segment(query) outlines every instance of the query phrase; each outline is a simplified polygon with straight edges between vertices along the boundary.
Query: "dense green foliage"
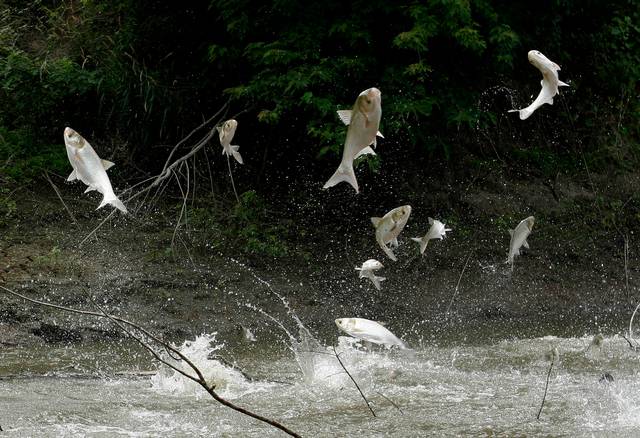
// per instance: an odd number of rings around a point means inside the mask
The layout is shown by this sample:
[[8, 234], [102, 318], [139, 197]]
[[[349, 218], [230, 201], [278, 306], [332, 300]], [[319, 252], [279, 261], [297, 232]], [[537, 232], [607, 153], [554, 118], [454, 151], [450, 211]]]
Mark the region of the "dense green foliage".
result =
[[[241, 120], [242, 142], [253, 147], [253, 163], [262, 159], [261, 173], [278, 172], [283, 157], [296, 156], [308, 164], [318, 158], [334, 164], [346, 131], [335, 116], [335, 109], [349, 108], [359, 91], [375, 85], [383, 92], [383, 127], [387, 143], [400, 145], [404, 153], [425, 160], [446, 160], [476, 165], [493, 160], [515, 162], [549, 175], [576, 165], [578, 150], [595, 167], [629, 168], [639, 162], [638, 83], [640, 76], [640, 1], [554, 0], [533, 3], [492, 0], [442, 0], [389, 2], [385, 0], [302, 2], [291, 0], [210, 0], [191, 5], [147, 0], [36, 0], [32, 1], [2, 0], [0, 4], [0, 173], [15, 179], [33, 178], [45, 168], [65, 173], [62, 128], [69, 124], [88, 138], [101, 142], [108, 155], [152, 171], [161, 154], [148, 152], [158, 144], [171, 144], [230, 99], [232, 112], [247, 109]], [[525, 106], [538, 91], [539, 74], [527, 61], [526, 52], [536, 47], [562, 66], [561, 79], [571, 82], [552, 109], [547, 107], [522, 124], [507, 109]], [[268, 145], [271, 161], [266, 165]]]

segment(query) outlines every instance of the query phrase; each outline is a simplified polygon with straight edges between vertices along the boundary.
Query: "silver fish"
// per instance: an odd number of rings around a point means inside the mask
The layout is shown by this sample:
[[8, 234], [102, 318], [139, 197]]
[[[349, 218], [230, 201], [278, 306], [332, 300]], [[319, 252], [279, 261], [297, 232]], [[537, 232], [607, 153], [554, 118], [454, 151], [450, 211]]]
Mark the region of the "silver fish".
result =
[[348, 182], [359, 194], [359, 189], [353, 167], [353, 162], [356, 157], [360, 155], [362, 150], [375, 143], [379, 128], [381, 117], [381, 92], [376, 88], [370, 88], [360, 93], [349, 115], [346, 113], [339, 113], [343, 122], [348, 123], [349, 127], [347, 133], [343, 150], [342, 160], [338, 168], [331, 178], [323, 185], [324, 190], [341, 182]]
[[434, 239], [442, 239], [446, 236], [446, 232], [453, 230], [446, 228], [446, 225], [439, 221], [428, 217], [429, 224], [431, 225], [427, 233], [421, 238], [411, 238], [420, 244], [420, 253], [423, 254], [428, 244], [429, 240]]
[[239, 146], [230, 144], [235, 134], [237, 127], [238, 123], [235, 119], [231, 119], [224, 122], [223, 126], [218, 126], [217, 129], [219, 133], [219, 139], [223, 149], [222, 153], [228, 156], [232, 156], [241, 164], [243, 164], [243, 160], [239, 152]]
[[361, 267], [356, 267], [355, 270], [359, 271], [359, 278], [367, 278], [373, 283], [377, 290], [381, 290], [381, 284], [379, 284], [387, 278], [381, 277], [375, 275], [374, 271], [383, 268], [383, 264], [375, 259], [369, 259], [363, 263]]
[[407, 222], [411, 213], [411, 205], [403, 205], [405, 206], [398, 207], [390, 211], [381, 218], [379, 217], [372, 217], [371, 221], [376, 230], [376, 240], [387, 256], [396, 262], [397, 258], [387, 244], [390, 244], [396, 247], [398, 246], [397, 238]]
[[93, 148], [83, 137], [70, 127], [66, 127], [64, 131], [64, 137], [67, 155], [73, 170], [67, 179], [69, 181], [80, 180], [88, 186], [84, 193], [95, 190], [103, 194], [103, 199], [98, 208], [98, 209], [109, 203], [123, 212], [127, 214], [127, 209], [121, 201], [115, 195], [106, 171], [115, 164], [106, 160], [101, 160]]
[[543, 78], [541, 82], [542, 89], [536, 99], [527, 108], [516, 110], [511, 110], [508, 112], [519, 112], [519, 116], [521, 120], [525, 120], [536, 110], [544, 104], [548, 104], [553, 105], [553, 99], [559, 92], [558, 86], [570, 86], [559, 80], [558, 73], [560, 69], [559, 65], [551, 61], [545, 56], [537, 50], [532, 50], [528, 52], [529, 62], [541, 71]]
[[520, 222], [514, 230], [509, 230], [511, 237], [507, 262], [511, 264], [511, 269], [513, 270], [514, 260], [515, 256], [520, 256], [520, 248], [523, 246], [529, 250], [529, 246], [527, 239], [533, 228], [535, 221], [534, 217], [530, 216]]
[[387, 346], [397, 346], [401, 349], [409, 349], [408, 345], [379, 323], [363, 318], [339, 318], [334, 321], [339, 329], [353, 337], [366, 341]]

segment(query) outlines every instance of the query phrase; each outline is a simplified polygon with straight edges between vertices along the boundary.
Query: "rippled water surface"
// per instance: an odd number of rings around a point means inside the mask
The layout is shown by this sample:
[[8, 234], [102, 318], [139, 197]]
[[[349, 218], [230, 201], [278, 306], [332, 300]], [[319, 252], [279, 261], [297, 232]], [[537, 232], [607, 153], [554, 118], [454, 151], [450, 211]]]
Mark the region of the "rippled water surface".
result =
[[[247, 356], [234, 355], [246, 373], [258, 380], [249, 380], [238, 371], [206, 357], [218, 354], [225, 357], [225, 349], [211, 336], [203, 336], [181, 348], [198, 362], [209, 380], [216, 382], [221, 394], [236, 403], [278, 420], [304, 436], [456, 436], [465, 435], [486, 436], [541, 435], [564, 436], [638, 436], [640, 432], [640, 355], [630, 350], [624, 338], [605, 338], [602, 348], [589, 347], [592, 338], [546, 338], [505, 340], [494, 344], [426, 346], [413, 352], [376, 350], [368, 352], [342, 337], [336, 346], [342, 360], [372, 404], [377, 417], [373, 418], [362, 398], [329, 349], [298, 345], [296, 353], [275, 355], [257, 350]], [[0, 425], [4, 430], [3, 436], [249, 436], [282, 436], [277, 430], [218, 405], [198, 387], [165, 370], [150, 372], [143, 353], [131, 357], [131, 348], [100, 345], [90, 347], [46, 348], [34, 350], [0, 349]], [[544, 355], [556, 346], [562, 358], [551, 372], [547, 399], [540, 420], [536, 420], [550, 363]], [[599, 383], [599, 377], [606, 371], [616, 379], [613, 383]]]

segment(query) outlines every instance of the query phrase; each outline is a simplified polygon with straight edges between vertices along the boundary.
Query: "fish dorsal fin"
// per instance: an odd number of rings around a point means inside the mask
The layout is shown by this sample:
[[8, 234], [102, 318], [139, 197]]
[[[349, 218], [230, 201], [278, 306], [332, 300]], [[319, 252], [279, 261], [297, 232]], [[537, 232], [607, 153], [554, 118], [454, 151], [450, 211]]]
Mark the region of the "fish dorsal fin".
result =
[[383, 138], [385, 137], [383, 135], [379, 130], [376, 134], [376, 136]]
[[77, 179], [77, 176], [75, 168], [68, 177], [67, 180], [68, 182], [73, 181]]
[[557, 63], [553, 62], [552, 63], [553, 68], [554, 68], [559, 71], [560, 69], [561, 71], [561, 68]]
[[511, 229], [507, 230], [509, 231], [510, 236], [513, 236], [514, 232], [515, 231]]
[[429, 225], [433, 225], [434, 221], [434, 219], [430, 217], [429, 216], [428, 221]]
[[351, 123], [352, 111], [353, 110], [338, 110], [337, 113], [340, 119], [345, 125], [349, 125]]
[[88, 192], [96, 190], [93, 186], [88, 186], [86, 190], [85, 189], [84, 193], [88, 193]]
[[102, 159], [101, 161], [103, 166], [105, 170], [107, 170], [114, 166], [116, 164], [107, 160]]
[[377, 228], [379, 224], [382, 219], [383, 218], [377, 217], [370, 217], [371, 221], [374, 227]]
[[373, 321], [380, 325], [384, 327], [386, 326], [386, 322], [380, 321]]
[[526, 239], [525, 239], [523, 243], [523, 246], [527, 249], [529, 249], [530, 248], [528, 243]]

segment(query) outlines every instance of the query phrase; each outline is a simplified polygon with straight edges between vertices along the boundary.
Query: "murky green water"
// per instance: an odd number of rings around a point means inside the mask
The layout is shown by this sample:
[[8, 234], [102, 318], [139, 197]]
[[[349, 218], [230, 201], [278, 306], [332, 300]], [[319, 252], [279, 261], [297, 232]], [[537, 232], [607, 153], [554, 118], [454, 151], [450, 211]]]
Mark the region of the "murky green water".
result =
[[[211, 379], [218, 382], [222, 396], [280, 421], [304, 436], [524, 436], [637, 436], [640, 432], [640, 354], [633, 353], [622, 338], [606, 338], [601, 348], [586, 350], [592, 338], [547, 338], [508, 340], [488, 345], [432, 346], [410, 353], [360, 350], [342, 339], [337, 351], [371, 402], [377, 417], [373, 418], [355, 388], [332, 355], [299, 351], [299, 363], [294, 355], [255, 354], [240, 358], [246, 372], [283, 383], [247, 381], [241, 374], [205, 357], [212, 352], [205, 337], [187, 349]], [[0, 380], [0, 422], [5, 436], [28, 437], [92, 436], [280, 436], [278, 431], [216, 404], [197, 387], [166, 371], [151, 375], [131, 375], [145, 370], [145, 355], [131, 356], [131, 347], [97, 346], [89, 348], [43, 348], [35, 350], [3, 349], [0, 353], [0, 373], [5, 377]], [[554, 346], [560, 351], [561, 361], [552, 371], [546, 403], [540, 421], [535, 418], [541, 402], [549, 363], [544, 356]], [[601, 373], [610, 372], [616, 380], [611, 384], [599, 383]], [[223, 346], [215, 352], [224, 356]]]

